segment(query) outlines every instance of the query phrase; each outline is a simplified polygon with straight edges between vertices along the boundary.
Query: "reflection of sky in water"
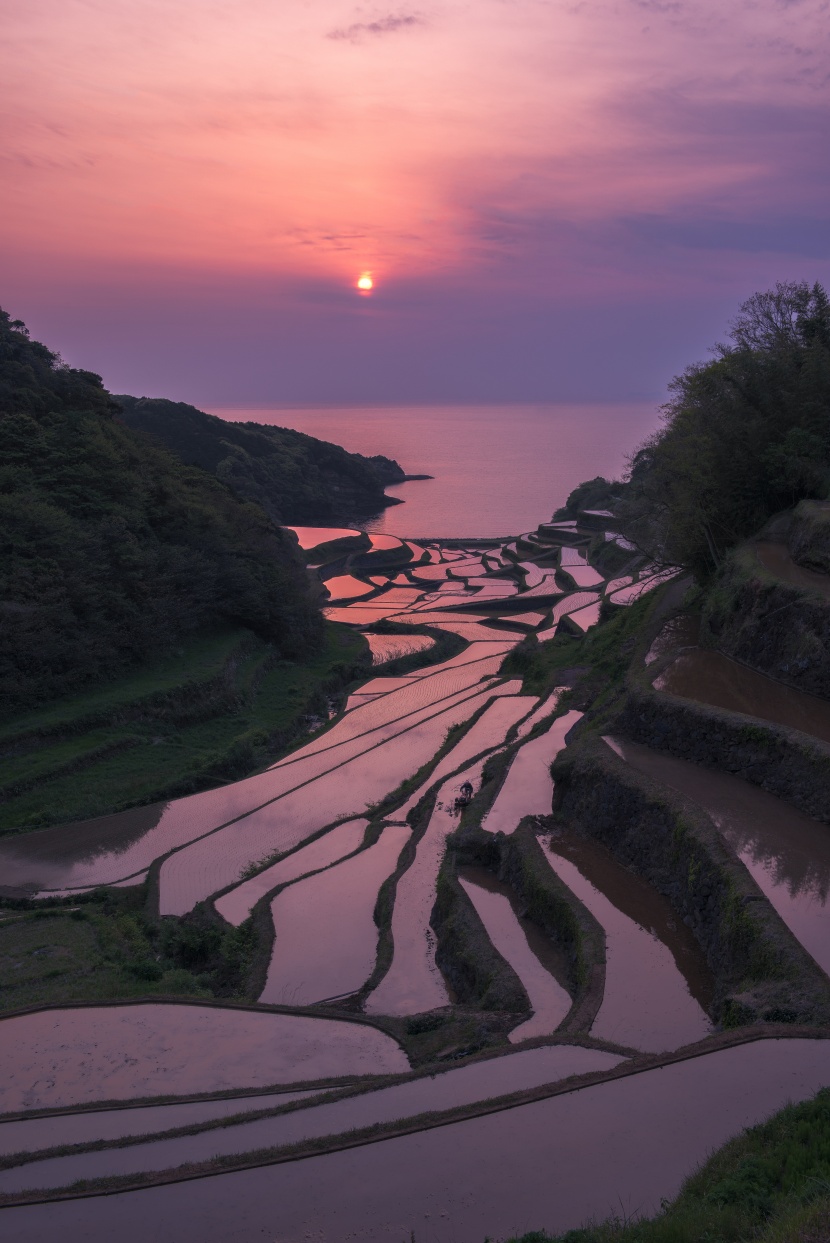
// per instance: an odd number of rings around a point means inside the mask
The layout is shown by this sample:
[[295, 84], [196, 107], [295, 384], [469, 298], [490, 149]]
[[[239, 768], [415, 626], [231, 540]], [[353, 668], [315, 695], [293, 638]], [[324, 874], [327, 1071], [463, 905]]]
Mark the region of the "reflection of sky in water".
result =
[[734, 821], [712, 816], [728, 841], [754, 875], [757, 868], [763, 870], [773, 886], [784, 889], [792, 899], [802, 898], [825, 906], [830, 890], [830, 854], [811, 856], [797, 847], [793, 848], [785, 841], [773, 845], [749, 826], [738, 825]]
[[636, 744], [616, 740], [615, 749], [626, 761], [655, 779], [661, 780], [698, 804], [712, 819], [730, 847], [737, 853], [757, 884], [787, 926], [823, 969], [830, 970], [830, 908], [826, 902], [830, 891], [830, 829], [789, 804], [735, 776], [708, 769], [652, 751]]

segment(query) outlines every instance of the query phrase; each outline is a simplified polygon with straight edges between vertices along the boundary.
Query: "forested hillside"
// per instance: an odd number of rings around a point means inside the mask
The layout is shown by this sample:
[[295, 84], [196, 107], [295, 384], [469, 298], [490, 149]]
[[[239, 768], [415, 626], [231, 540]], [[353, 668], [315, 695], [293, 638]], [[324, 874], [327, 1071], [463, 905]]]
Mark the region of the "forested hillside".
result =
[[117, 395], [122, 420], [130, 427], [154, 437], [184, 461], [210, 472], [241, 496], [258, 502], [277, 523], [342, 524], [376, 513], [392, 502], [384, 494], [384, 485], [404, 481], [405, 473], [397, 463], [384, 457], [367, 458], [297, 431], [253, 422], [231, 423], [187, 405], [161, 399]]
[[30, 339], [24, 325], [0, 311], [0, 701], [3, 715], [98, 681], [146, 660], [172, 652], [181, 637], [227, 621], [248, 627], [290, 657], [317, 647], [323, 625], [296, 551], [259, 506], [241, 501], [222, 483], [197, 468], [184, 465], [166, 449], [131, 431], [118, 417], [118, 408], [95, 374], [65, 366], [48, 348]]
[[779, 284], [773, 290], [754, 295], [742, 307], [732, 325], [728, 343], [717, 347], [712, 362], [691, 366], [671, 384], [671, 399], [664, 408], [665, 425], [634, 456], [622, 512], [626, 534], [654, 558], [689, 567], [701, 581], [718, 569], [727, 551], [760, 528], [773, 514], [806, 499], [830, 496], [830, 300], [821, 285]]

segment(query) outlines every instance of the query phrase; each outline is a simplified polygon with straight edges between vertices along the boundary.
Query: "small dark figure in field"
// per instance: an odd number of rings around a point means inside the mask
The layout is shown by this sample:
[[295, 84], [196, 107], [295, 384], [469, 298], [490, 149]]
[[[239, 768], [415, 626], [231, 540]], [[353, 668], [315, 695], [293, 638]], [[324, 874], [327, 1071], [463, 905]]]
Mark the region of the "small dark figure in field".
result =
[[461, 786], [459, 794], [455, 800], [455, 809], [462, 809], [468, 805], [471, 801], [474, 793], [473, 786], [468, 780]]

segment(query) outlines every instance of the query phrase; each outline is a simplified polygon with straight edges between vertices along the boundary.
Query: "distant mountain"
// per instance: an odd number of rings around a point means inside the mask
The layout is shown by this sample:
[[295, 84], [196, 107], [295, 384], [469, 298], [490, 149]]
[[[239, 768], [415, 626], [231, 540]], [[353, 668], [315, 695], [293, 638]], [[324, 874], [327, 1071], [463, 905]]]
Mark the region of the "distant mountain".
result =
[[[30, 340], [25, 326], [0, 310], [0, 704], [3, 715], [104, 679], [140, 661], [174, 652], [182, 636], [229, 621], [250, 628], [292, 658], [318, 646], [324, 625], [293, 542], [258, 506], [244, 500], [205, 471], [185, 465], [165, 448], [128, 428], [98, 375], [67, 367], [43, 345]], [[301, 453], [295, 468], [301, 474], [304, 467]]]
[[186, 404], [160, 399], [120, 395], [115, 398], [121, 408], [121, 419], [133, 430], [145, 433], [164, 445], [186, 464], [199, 466], [233, 489], [240, 496], [258, 502], [277, 524], [340, 524], [367, 517], [398, 501], [384, 495], [384, 486], [404, 481], [407, 477], [398, 463], [382, 456], [369, 458], [348, 452], [340, 447], [293, 430], [250, 422], [228, 422]]

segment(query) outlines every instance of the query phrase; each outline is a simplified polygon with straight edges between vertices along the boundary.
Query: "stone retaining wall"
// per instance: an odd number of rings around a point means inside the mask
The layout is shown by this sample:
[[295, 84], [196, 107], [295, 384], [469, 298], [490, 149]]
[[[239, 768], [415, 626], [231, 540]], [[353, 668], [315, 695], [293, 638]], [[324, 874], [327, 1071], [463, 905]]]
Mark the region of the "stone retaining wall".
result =
[[567, 823], [569, 830], [602, 842], [618, 860], [648, 881], [668, 899], [702, 946], [716, 984], [715, 1017], [727, 1026], [756, 1022], [826, 1022], [830, 1017], [830, 985], [763, 896], [747, 870], [727, 848], [711, 820], [692, 803], [627, 766], [594, 734], [562, 752], [553, 766], [555, 782], [554, 815]]

